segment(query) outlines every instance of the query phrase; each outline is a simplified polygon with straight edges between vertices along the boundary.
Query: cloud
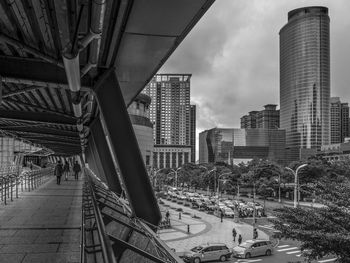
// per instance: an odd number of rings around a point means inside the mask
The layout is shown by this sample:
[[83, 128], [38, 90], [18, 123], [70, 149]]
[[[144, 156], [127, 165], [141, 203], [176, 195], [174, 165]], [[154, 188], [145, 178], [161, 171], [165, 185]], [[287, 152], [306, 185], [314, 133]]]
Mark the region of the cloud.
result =
[[240, 127], [240, 117], [253, 110], [260, 110], [268, 103], [279, 104], [279, 31], [287, 22], [287, 13], [293, 9], [305, 6], [319, 5], [328, 6], [331, 22], [331, 96], [340, 96], [342, 100], [346, 102], [350, 101], [348, 65], [350, 61], [350, 53], [347, 49], [350, 45], [350, 37], [348, 33], [350, 28], [350, 17], [347, 13], [350, 8], [350, 0], [330, 0], [326, 1], [306, 0], [291, 1], [287, 0], [234, 0], [217, 0], [168, 60], [161, 70], [162, 73], [192, 73], [191, 86], [191, 101], [197, 104], [197, 130], [201, 131], [215, 127]]

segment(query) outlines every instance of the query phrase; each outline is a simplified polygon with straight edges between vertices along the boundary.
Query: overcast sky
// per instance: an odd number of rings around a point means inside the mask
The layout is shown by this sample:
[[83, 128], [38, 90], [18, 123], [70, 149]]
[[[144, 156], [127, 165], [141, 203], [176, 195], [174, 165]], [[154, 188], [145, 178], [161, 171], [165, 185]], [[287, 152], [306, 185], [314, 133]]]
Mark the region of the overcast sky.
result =
[[321, 5], [329, 8], [330, 24], [331, 62], [331, 96], [339, 96], [343, 102], [350, 102], [350, 0], [331, 0], [325, 1], [299, 0], [217, 0], [216, 1], [189, 34], [161, 69], [160, 73], [192, 73], [191, 86], [191, 101], [197, 105], [197, 133], [215, 127], [240, 127], [240, 117], [253, 110], [261, 110], [265, 104], [279, 104], [279, 31], [287, 22], [287, 12], [293, 9], [306, 6]]

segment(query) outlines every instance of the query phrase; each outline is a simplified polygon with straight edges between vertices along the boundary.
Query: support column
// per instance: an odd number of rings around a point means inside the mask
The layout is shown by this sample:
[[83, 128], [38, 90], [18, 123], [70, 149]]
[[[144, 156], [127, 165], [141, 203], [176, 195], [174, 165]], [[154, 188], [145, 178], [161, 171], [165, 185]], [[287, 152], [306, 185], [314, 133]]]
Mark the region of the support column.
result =
[[103, 74], [95, 87], [95, 91], [100, 111], [100, 116], [106, 129], [106, 132], [110, 140], [113, 153], [117, 160], [121, 172], [121, 176], [126, 193], [132, 209], [135, 216], [144, 220], [154, 225], [158, 225], [161, 219], [161, 215], [142, 156], [133, 129], [116, 75], [114, 67]]
[[90, 169], [95, 172], [97, 171], [94, 158], [91, 150], [91, 146], [89, 144], [86, 149], [86, 153], [85, 153], [88, 165], [89, 165], [89, 169]]
[[120, 197], [122, 190], [116, 169], [116, 168], [112, 159], [110, 150], [109, 149], [105, 134], [104, 134], [102, 125], [100, 120], [98, 117], [90, 126], [91, 135], [95, 145], [97, 152], [100, 157], [101, 162], [107, 184], [109, 187], [109, 189], [116, 193]]
[[98, 153], [96, 143], [92, 135], [90, 135], [89, 140], [90, 149], [94, 159], [96, 167], [95, 173], [103, 182], [107, 183], [107, 181], [105, 171], [103, 168], [102, 160], [101, 159]]

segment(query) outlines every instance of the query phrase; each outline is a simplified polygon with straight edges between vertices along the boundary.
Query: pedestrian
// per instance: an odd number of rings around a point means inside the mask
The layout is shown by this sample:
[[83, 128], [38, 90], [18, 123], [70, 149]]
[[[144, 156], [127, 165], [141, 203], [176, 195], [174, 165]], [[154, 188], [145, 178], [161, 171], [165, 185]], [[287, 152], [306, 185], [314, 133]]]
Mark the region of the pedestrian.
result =
[[66, 161], [63, 168], [64, 168], [64, 173], [66, 182], [68, 179], [69, 172], [70, 170], [69, 163]]
[[60, 160], [58, 160], [58, 162], [54, 170], [54, 175], [56, 176], [57, 180], [57, 184], [60, 185], [61, 179], [61, 177], [63, 173], [63, 168], [62, 164]]
[[235, 242], [236, 237], [237, 233], [236, 229], [234, 228], [232, 229], [233, 241]]
[[257, 239], [258, 237], [258, 233], [256, 227], [253, 231], [253, 239]]
[[170, 224], [170, 214], [168, 210], [166, 212], [166, 220], [167, 224], [171, 225]]
[[241, 234], [239, 234], [238, 240], [238, 244], [239, 246], [242, 242], [242, 238]]
[[79, 161], [75, 161], [73, 168], [75, 179], [76, 180], [78, 180], [78, 176], [81, 170], [81, 167], [79, 163], [77, 162]]
[[220, 214], [221, 222], [223, 222], [223, 220], [224, 214], [222, 210], [220, 210]]

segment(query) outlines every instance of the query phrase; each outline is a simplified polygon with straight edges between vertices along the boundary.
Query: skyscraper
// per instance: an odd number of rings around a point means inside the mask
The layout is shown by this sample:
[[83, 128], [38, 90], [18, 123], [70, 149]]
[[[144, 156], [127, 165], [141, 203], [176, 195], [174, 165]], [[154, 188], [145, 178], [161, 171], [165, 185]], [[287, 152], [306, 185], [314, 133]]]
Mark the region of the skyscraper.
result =
[[340, 143], [344, 142], [345, 137], [349, 137], [349, 108], [348, 103], [343, 103], [341, 102], [339, 97], [331, 97], [330, 101], [330, 105], [331, 121], [330, 120], [331, 126], [331, 144]]
[[190, 136], [191, 154], [191, 162], [194, 163], [196, 162], [196, 158], [195, 160], [196, 154], [196, 105], [190, 105]]
[[280, 117], [279, 110], [276, 110], [277, 105], [272, 104], [268, 104], [264, 106], [264, 110], [258, 111], [253, 111], [249, 112], [249, 115], [244, 115], [241, 119], [241, 128], [244, 129], [258, 128], [273, 129], [278, 129], [279, 127], [279, 121]]
[[329, 144], [330, 138], [330, 118], [329, 114], [330, 100], [330, 64], [329, 23], [328, 8], [315, 6], [313, 7], [304, 7], [293, 10], [288, 13], [288, 23], [281, 28], [280, 33], [280, 127], [286, 130], [286, 145], [290, 150], [290, 156], [291, 160], [300, 158], [301, 149], [320, 149], [321, 145]]
[[180, 166], [191, 161], [191, 117], [190, 94], [190, 84], [191, 74], [156, 74], [145, 88], [144, 92], [152, 98], [150, 109], [150, 119], [153, 124], [155, 151], [153, 158], [153, 166], [159, 168], [168, 167], [172, 168]]

